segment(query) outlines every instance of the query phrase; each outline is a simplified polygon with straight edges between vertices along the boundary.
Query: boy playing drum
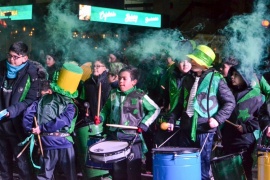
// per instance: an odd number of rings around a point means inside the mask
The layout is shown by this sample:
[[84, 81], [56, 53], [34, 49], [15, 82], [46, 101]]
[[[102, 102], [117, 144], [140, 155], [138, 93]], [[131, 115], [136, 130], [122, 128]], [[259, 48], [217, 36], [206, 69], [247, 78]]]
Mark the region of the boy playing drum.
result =
[[143, 153], [146, 153], [145, 149], [144, 142], [141, 132], [143, 131], [147, 131], [149, 126], [156, 118], [160, 112], [160, 108], [142, 91], [136, 88], [136, 84], [139, 78], [139, 73], [137, 68], [130, 66], [120, 69], [119, 76], [119, 86], [117, 89], [113, 89], [99, 116], [95, 118], [95, 123], [98, 124], [103, 120], [107, 123], [114, 124], [139, 127], [137, 130], [125, 129], [113, 127], [109, 127], [107, 131], [107, 139], [112, 140], [126, 141], [130, 142], [134, 142], [131, 146], [131, 152], [126, 159], [116, 163], [114, 163], [112, 172], [113, 179], [118, 180], [137, 180], [141, 179], [141, 166]]

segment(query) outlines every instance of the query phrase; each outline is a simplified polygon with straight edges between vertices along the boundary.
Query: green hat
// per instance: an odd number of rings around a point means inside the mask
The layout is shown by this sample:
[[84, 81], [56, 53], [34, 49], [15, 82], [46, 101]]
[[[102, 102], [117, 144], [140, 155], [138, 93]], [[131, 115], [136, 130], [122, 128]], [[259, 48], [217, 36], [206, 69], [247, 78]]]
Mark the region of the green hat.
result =
[[58, 79], [56, 83], [51, 83], [51, 87], [53, 91], [63, 95], [71, 98], [75, 98], [78, 96], [78, 92], [77, 89], [80, 81], [83, 74], [83, 72], [82, 68], [77, 65], [70, 63], [64, 63], [63, 66], [60, 71]]
[[215, 59], [215, 54], [213, 50], [209, 47], [205, 45], [200, 45], [196, 47], [192, 54], [189, 54], [186, 56], [192, 59], [197, 63], [202, 66], [204, 66], [208, 68], [213, 67], [211, 66], [213, 62]]

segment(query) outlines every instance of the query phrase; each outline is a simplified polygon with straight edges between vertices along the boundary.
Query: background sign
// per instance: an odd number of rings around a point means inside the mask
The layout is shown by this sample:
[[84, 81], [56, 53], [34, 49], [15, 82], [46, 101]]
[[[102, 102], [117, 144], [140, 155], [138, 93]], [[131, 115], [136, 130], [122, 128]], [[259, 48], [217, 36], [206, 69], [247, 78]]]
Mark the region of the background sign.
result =
[[0, 7], [0, 19], [5, 19], [10, 18], [12, 20], [23, 20], [32, 19], [32, 5], [23, 5], [19, 6], [6, 6]]
[[[89, 7], [87, 8], [91, 11], [88, 14], [89, 19], [88, 17], [86, 20], [90, 19], [90, 21], [121, 24], [132, 25], [140, 26], [155, 27], [160, 28], [161, 26], [161, 14], [145, 13], [133, 11], [120, 10], [108, 8], [99, 7], [91, 6], [91, 8]], [[84, 5], [84, 13], [83, 12], [79, 12], [79, 14], [84, 14], [85, 14], [85, 10], [86, 8]], [[80, 9], [79, 11], [83, 11], [82, 8], [78, 8]], [[82, 5], [79, 6], [82, 7]]]

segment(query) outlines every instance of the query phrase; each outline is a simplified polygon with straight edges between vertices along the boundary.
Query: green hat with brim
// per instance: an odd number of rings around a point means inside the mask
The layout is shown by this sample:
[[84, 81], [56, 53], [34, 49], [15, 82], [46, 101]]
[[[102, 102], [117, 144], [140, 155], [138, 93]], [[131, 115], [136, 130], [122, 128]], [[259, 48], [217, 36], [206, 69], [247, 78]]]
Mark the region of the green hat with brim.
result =
[[204, 66], [208, 68], [212, 67], [212, 64], [215, 59], [215, 54], [213, 50], [209, 47], [204, 45], [200, 45], [196, 47], [192, 54], [189, 54], [186, 56], [192, 59], [197, 63], [202, 66]]

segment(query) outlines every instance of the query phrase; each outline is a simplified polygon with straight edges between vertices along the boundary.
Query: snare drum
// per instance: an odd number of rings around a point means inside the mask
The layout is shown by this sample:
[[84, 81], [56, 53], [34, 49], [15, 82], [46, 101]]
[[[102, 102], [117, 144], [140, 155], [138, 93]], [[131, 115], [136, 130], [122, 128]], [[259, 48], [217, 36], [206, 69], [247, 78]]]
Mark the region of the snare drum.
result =
[[170, 180], [174, 179], [181, 180], [190, 180], [188, 179], [196, 180], [200, 180], [201, 178], [201, 160], [199, 150], [198, 148], [191, 148], [169, 147], [162, 147], [160, 148], [156, 148], [152, 149], [153, 157], [153, 179], [156, 180]]
[[[74, 146], [76, 154], [77, 162], [78, 163], [77, 165], [80, 170], [82, 170], [83, 177], [86, 179], [87, 178], [91, 178], [103, 175], [108, 174], [108, 171], [95, 169], [91, 169], [87, 167], [86, 166], [87, 154], [88, 150], [89, 146], [88, 148], [89, 135], [94, 134], [95, 134], [102, 131], [102, 129], [98, 128], [100, 126], [89, 125], [91, 126], [86, 125], [88, 126], [83, 126], [75, 129], [76, 136], [74, 136], [74, 142], [75, 140]], [[95, 141], [99, 141], [99, 140], [103, 139], [103, 136], [97, 137], [97, 135]], [[91, 133], [90, 131], [90, 126], [92, 129]]]
[[234, 153], [236, 154], [231, 154], [224, 156], [220, 157], [216, 157], [211, 160], [211, 166], [214, 179], [221, 180], [229, 180], [227, 179], [234, 180], [246, 180], [246, 178], [243, 166], [242, 165], [242, 158], [241, 153]]
[[[112, 169], [113, 165], [114, 164], [109, 163], [95, 162], [91, 159], [89, 152], [89, 150], [88, 153], [86, 161], [86, 167], [96, 169], [108, 170]], [[89, 149], [89, 147], [97, 143], [101, 142], [105, 140], [105, 138], [103, 139], [101, 139], [97, 136], [90, 136], [87, 144], [88, 145], [88, 149]]]
[[128, 142], [122, 141], [105, 141], [94, 144], [90, 148], [89, 146], [89, 151], [90, 159], [97, 162], [110, 163], [112, 163], [120, 161], [127, 158], [131, 151], [131, 148]]

